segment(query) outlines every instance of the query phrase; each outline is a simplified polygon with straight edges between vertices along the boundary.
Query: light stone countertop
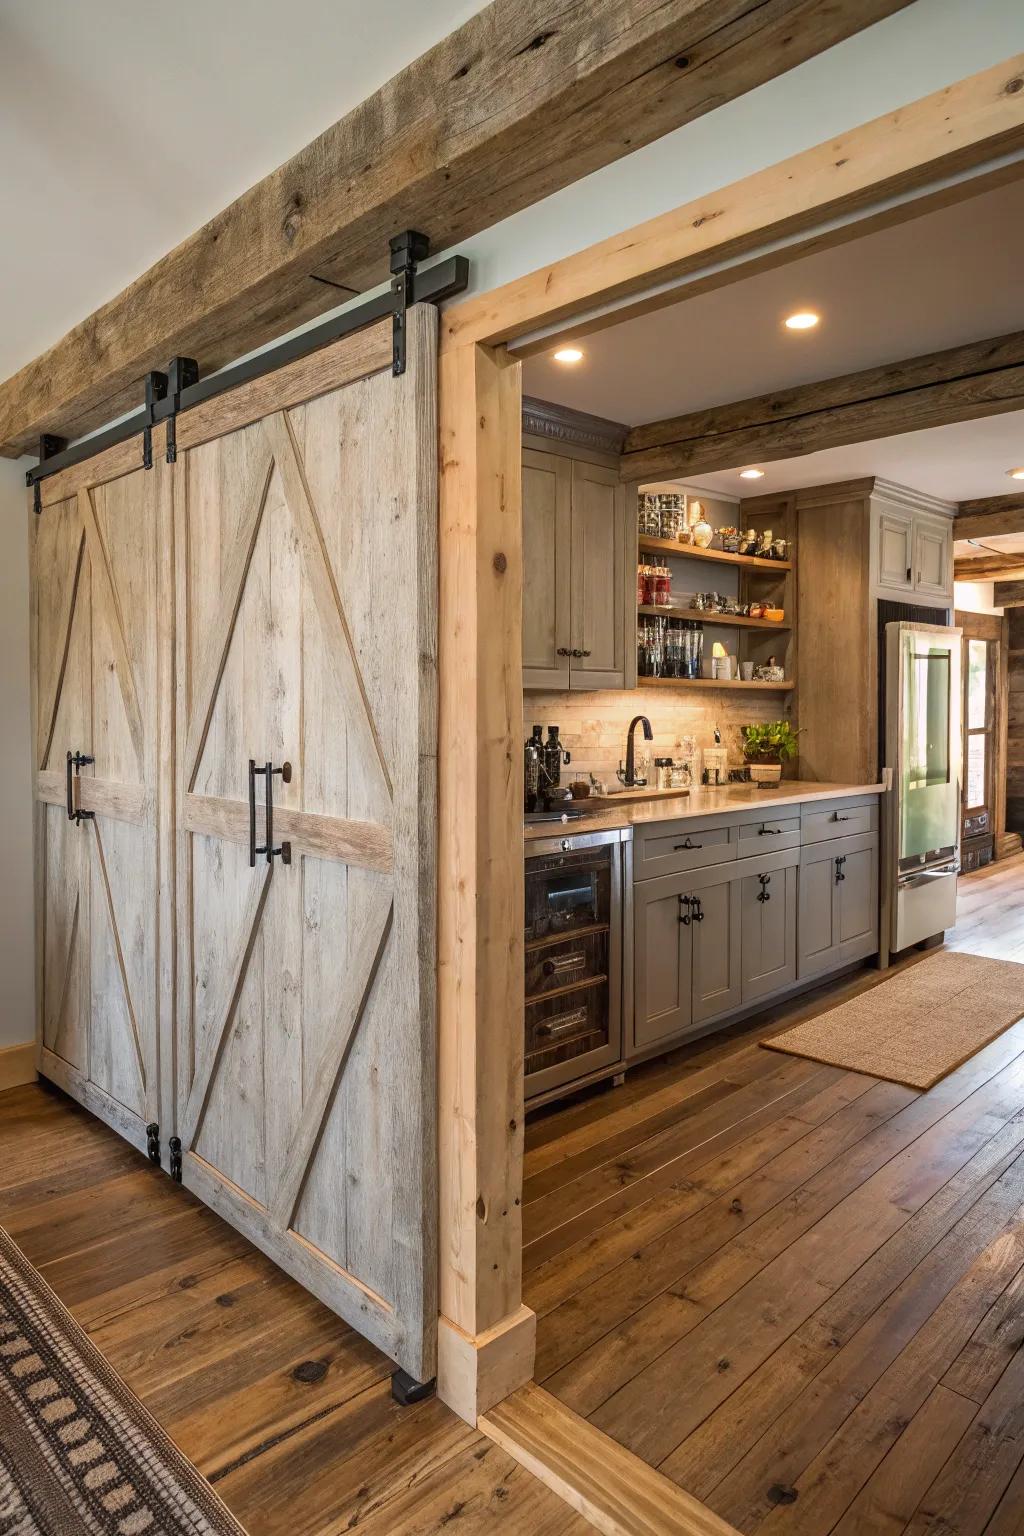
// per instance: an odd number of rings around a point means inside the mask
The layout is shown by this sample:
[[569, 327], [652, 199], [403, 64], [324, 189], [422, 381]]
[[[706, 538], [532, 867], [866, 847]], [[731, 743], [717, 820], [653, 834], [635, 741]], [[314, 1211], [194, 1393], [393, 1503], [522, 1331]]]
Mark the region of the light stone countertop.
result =
[[770, 808], [851, 796], [883, 793], [885, 787], [882, 783], [862, 784], [827, 783], [812, 781], [784, 781], [777, 785], [761, 788], [751, 784], [738, 784], [713, 788], [697, 787], [685, 796], [659, 798], [616, 805], [606, 800], [599, 802], [584, 801], [575, 803], [586, 809], [586, 815], [568, 822], [550, 821], [526, 826], [524, 835], [527, 842], [574, 833], [581, 835], [591, 831], [619, 830], [645, 824], [707, 817], [751, 808], [759, 812]]

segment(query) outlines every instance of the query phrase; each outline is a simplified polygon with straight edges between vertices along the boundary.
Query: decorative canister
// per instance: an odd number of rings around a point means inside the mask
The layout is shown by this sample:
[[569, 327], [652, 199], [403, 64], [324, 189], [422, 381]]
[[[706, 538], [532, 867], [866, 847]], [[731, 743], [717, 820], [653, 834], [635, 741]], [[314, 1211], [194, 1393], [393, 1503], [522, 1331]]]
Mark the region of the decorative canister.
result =
[[693, 541], [696, 547], [703, 549], [709, 548], [714, 535], [714, 531], [709, 523], [702, 518], [699, 522], [695, 523], [692, 528]]

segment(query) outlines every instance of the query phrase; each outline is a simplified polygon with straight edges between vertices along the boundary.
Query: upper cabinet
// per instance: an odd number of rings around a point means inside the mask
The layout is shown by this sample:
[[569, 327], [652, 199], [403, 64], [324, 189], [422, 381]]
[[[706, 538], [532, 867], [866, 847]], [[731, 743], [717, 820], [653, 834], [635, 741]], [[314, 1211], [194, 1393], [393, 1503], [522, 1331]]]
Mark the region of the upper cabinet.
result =
[[950, 516], [937, 504], [892, 486], [871, 496], [871, 502], [874, 587], [880, 596], [901, 593], [911, 598], [944, 607], [953, 603], [952, 525]]
[[626, 536], [625, 497], [616, 467], [589, 460], [524, 447], [523, 456], [523, 683], [526, 688], [575, 689], [622, 689], [625, 685], [625, 626]]

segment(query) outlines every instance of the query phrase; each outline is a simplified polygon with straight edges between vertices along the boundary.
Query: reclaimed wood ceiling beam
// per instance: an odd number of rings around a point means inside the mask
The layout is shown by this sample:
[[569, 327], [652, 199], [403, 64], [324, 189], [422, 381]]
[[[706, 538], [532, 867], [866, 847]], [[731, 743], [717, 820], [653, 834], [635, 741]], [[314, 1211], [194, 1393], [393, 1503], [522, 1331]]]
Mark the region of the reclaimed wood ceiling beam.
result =
[[1024, 578], [1024, 556], [1020, 553], [1012, 554], [1008, 552], [1005, 556], [956, 557], [954, 561], [954, 575], [957, 580], [970, 581], [985, 581]]
[[341, 301], [339, 288], [359, 292], [386, 279], [387, 240], [405, 227], [426, 231], [435, 250], [447, 248], [802, 62], [905, 6], [910, 0], [557, 0], [495, 0], [240, 198], [0, 387], [0, 452], [11, 455], [33, 448], [42, 430], [76, 436], [138, 403], [140, 378], [175, 354], [195, 356], [205, 373]]
[[959, 502], [954, 528], [954, 537], [959, 539], [978, 538], [1024, 532], [1024, 492]]
[[1024, 606], [1024, 580], [1009, 581], [1005, 580], [995, 582], [993, 594], [994, 606], [999, 607], [1015, 607]]
[[1024, 408], [1024, 331], [737, 402], [721, 405], [633, 428], [627, 436], [622, 461], [622, 478], [632, 481], [699, 474], [794, 457], [827, 448], [863, 442]]

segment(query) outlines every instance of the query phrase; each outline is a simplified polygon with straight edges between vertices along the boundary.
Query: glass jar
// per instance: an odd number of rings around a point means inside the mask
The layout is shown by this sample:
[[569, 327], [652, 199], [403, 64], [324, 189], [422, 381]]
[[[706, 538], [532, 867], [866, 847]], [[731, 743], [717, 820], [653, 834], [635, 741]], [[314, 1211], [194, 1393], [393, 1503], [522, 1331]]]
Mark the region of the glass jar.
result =
[[663, 607], [668, 607], [671, 600], [671, 573], [667, 565], [654, 568], [652, 575], [653, 595], [653, 601], [656, 606]]

